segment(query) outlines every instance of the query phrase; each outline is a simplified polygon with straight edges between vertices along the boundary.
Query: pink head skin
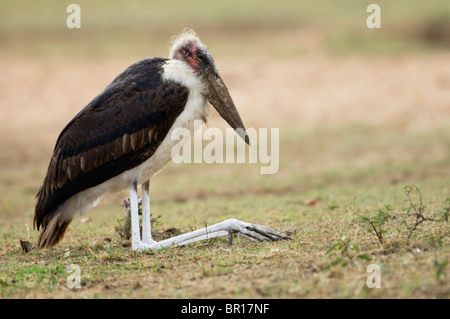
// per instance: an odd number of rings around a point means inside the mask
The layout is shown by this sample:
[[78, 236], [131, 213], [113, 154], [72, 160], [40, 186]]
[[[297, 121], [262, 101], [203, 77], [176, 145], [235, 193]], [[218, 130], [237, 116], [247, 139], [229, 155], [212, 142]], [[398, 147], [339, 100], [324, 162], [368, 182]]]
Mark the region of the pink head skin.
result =
[[203, 72], [204, 72], [207, 67], [210, 67], [215, 70], [214, 62], [208, 50], [205, 45], [201, 43], [199, 39], [196, 35], [194, 31], [190, 30], [186, 30], [174, 39], [172, 47], [170, 51], [169, 58], [174, 59], [180, 60], [185, 62], [193, 69], [195, 74], [198, 75]]
[[197, 47], [194, 43], [190, 42], [179, 48], [179, 50], [175, 52], [174, 58], [185, 62], [193, 69], [195, 74], [199, 74], [200, 73], [200, 69], [199, 65], [200, 61], [198, 59], [197, 52], [199, 51]]

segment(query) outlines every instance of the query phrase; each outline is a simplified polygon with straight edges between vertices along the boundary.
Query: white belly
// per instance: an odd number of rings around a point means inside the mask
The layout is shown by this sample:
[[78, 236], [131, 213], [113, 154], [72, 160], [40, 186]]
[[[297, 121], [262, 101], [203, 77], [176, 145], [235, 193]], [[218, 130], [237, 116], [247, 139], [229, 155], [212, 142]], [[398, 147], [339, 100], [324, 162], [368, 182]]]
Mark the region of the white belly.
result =
[[63, 212], [62, 215], [66, 220], [71, 219], [78, 214], [81, 215], [98, 205], [103, 196], [109, 193], [114, 193], [128, 188], [131, 182], [135, 180], [140, 184], [157, 174], [171, 159], [171, 152], [173, 148], [180, 141], [171, 139], [172, 133], [176, 128], [184, 127], [191, 131], [191, 136], [194, 136], [194, 120], [200, 120], [207, 115], [206, 103], [203, 95], [204, 87], [200, 80], [196, 77], [188, 66], [183, 62], [175, 60], [170, 60], [165, 67], [164, 78], [178, 82], [186, 86], [190, 89], [189, 97], [184, 110], [178, 117], [162, 142], [153, 155], [143, 163], [136, 167], [120, 174], [98, 185], [76, 194], [66, 201], [61, 208]]

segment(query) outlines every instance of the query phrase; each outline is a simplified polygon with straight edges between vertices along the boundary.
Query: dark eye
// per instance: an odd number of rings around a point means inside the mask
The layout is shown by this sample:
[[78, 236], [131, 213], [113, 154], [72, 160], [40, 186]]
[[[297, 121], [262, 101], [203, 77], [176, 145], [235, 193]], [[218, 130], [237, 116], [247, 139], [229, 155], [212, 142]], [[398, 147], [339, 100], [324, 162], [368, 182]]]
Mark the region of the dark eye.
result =
[[200, 53], [198, 53], [197, 56], [197, 58], [199, 62], [203, 62], [205, 58], [204, 54]]
[[183, 54], [186, 58], [189, 54], [188, 50], [184, 49], [183, 50]]

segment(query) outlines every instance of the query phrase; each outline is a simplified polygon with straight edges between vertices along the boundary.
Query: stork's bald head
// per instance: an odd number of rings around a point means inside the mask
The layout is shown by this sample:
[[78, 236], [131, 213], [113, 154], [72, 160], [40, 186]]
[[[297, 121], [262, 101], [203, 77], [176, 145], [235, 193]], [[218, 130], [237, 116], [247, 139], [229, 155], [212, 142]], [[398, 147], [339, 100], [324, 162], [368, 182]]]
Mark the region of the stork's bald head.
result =
[[205, 45], [201, 43], [193, 30], [184, 30], [181, 34], [174, 38], [169, 57], [172, 59], [183, 61], [191, 67], [196, 75], [201, 77], [208, 90], [207, 97], [209, 101], [227, 123], [235, 129], [236, 133], [248, 143], [249, 143], [248, 135], [246, 134], [244, 126], [226, 86], [221, 77], [216, 67], [212, 57]]
[[170, 50], [169, 58], [174, 59], [180, 60], [186, 62], [194, 71], [197, 75], [201, 73], [209, 66], [213, 67], [215, 69], [214, 61], [206, 46], [202, 44], [194, 31], [189, 29], [185, 29], [182, 33], [174, 38], [172, 46]]

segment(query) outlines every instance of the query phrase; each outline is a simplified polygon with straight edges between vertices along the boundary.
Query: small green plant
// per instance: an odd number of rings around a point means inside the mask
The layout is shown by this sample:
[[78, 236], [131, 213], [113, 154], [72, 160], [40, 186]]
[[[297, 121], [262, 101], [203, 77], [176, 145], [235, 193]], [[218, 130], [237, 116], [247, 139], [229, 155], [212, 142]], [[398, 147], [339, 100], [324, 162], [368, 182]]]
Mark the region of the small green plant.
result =
[[[357, 217], [356, 221], [361, 223], [367, 226], [368, 231], [373, 231], [381, 245], [386, 244], [386, 239], [382, 236], [388, 231], [389, 227], [396, 227], [400, 239], [405, 239], [408, 245], [410, 240], [419, 229], [422, 224], [426, 222], [448, 222], [448, 217], [450, 209], [450, 198], [446, 198], [443, 208], [439, 209], [436, 213], [426, 212], [426, 207], [423, 202], [421, 190], [416, 186], [407, 185], [404, 188], [408, 203], [408, 209], [404, 212], [394, 213], [391, 205], [387, 204], [381, 209], [380, 208], [375, 216], [368, 217], [359, 213], [359, 210], [354, 210]], [[423, 234], [423, 238], [431, 239], [435, 243], [441, 242], [441, 239], [435, 235]], [[394, 225], [390, 221], [398, 221]]]
[[[416, 186], [412, 186], [408, 185], [404, 189], [409, 202], [410, 207], [407, 209], [406, 216], [411, 217], [411, 216], [415, 218], [415, 222], [408, 226], [408, 234], [407, 239], [409, 240], [419, 225], [426, 221], [437, 221], [436, 219], [430, 218], [425, 216], [425, 211], [426, 207], [423, 203], [422, 196], [420, 189]], [[418, 200], [414, 201], [413, 197], [416, 197]], [[406, 215], [399, 213], [397, 216]]]
[[362, 259], [367, 261], [371, 260], [370, 256], [364, 253], [360, 253], [360, 247], [353, 243], [349, 241], [351, 240], [344, 235], [339, 241], [333, 244], [327, 249], [326, 254], [328, 254], [334, 251], [337, 251], [339, 256], [330, 263], [327, 268], [330, 268], [337, 265], [341, 265], [343, 267], [347, 266], [348, 264], [353, 263], [355, 259]]
[[444, 202], [444, 207], [439, 210], [438, 209], [437, 215], [439, 216], [439, 220], [442, 221], [448, 222], [450, 209], [450, 197], [447, 197]]
[[377, 236], [378, 240], [383, 245], [385, 241], [382, 234], [386, 232], [384, 226], [389, 220], [395, 218], [392, 214], [392, 207], [388, 204], [386, 204], [383, 209], [379, 209], [377, 215], [373, 217], [367, 217], [358, 213], [355, 214], [359, 217], [358, 221], [362, 222], [368, 226], [369, 231], [372, 230], [375, 234]]
[[442, 261], [444, 262], [439, 262], [440, 261], [436, 260], [437, 259], [433, 260], [433, 265], [435, 269], [435, 278], [438, 282], [440, 280], [443, 273], [448, 264], [448, 260]]

